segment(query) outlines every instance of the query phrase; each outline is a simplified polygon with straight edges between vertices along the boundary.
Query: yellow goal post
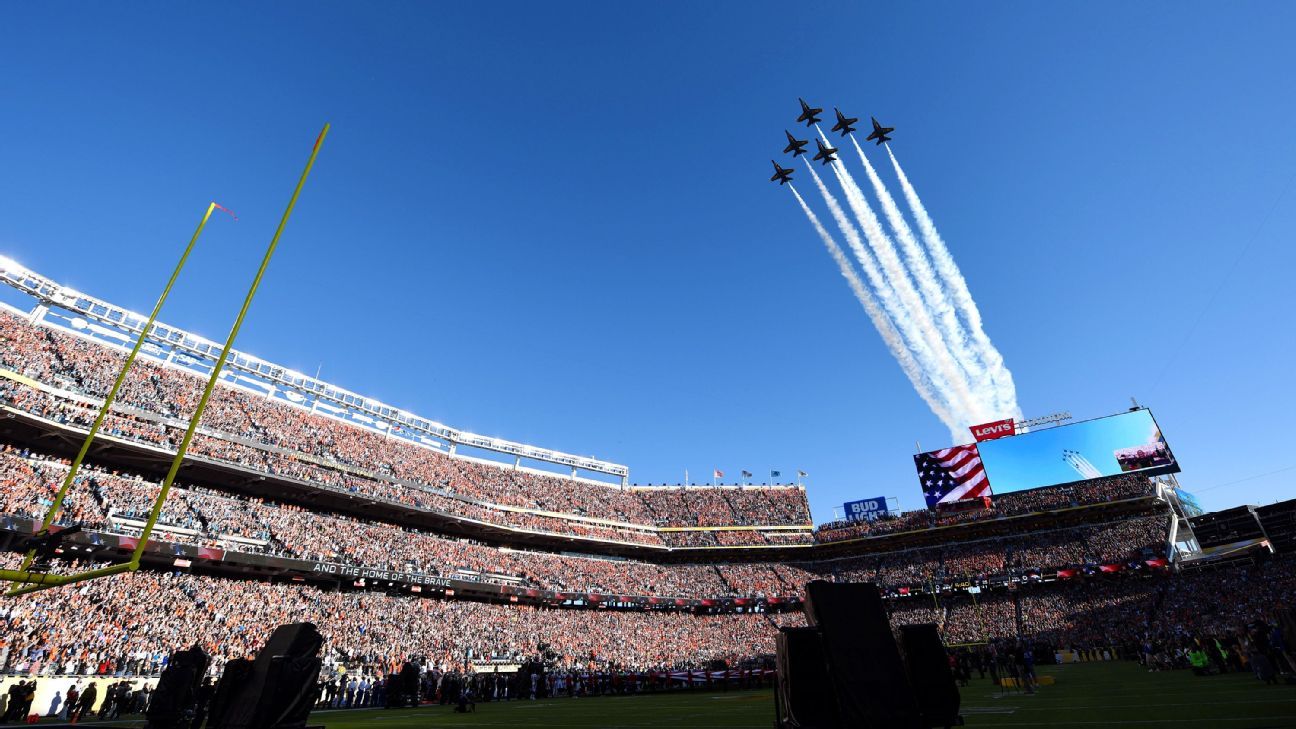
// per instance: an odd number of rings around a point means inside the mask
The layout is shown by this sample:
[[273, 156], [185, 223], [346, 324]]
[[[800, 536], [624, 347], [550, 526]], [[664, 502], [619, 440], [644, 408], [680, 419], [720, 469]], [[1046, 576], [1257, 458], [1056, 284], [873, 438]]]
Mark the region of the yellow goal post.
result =
[[[32, 569], [37, 550], [34, 546], [26, 553], [19, 569], [0, 569], [0, 580], [12, 583], [5, 596], [14, 596], [139, 569], [147, 544], [222, 370], [273, 255], [330, 127], [326, 122], [317, 138], [304, 169], [264, 255], [180, 443], [130, 559], [126, 562], [70, 574], [52, 574]], [[65, 498], [90, 447], [118, 394], [161, 309], [212, 213], [219, 206], [213, 202], [208, 207], [152, 311], [88, 432], [59, 490], [34, 537], [56, 538], [57, 534], [55, 522]]]

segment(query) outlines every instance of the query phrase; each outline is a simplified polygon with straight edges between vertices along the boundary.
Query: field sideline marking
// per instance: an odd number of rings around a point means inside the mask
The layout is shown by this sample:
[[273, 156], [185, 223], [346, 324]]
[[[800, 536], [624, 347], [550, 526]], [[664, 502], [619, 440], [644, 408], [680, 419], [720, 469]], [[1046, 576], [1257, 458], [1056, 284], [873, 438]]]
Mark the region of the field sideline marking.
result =
[[[1258, 722], [1280, 720], [1296, 720], [1296, 715], [1283, 715], [1281, 716], [1263, 716], [1212, 718], [1177, 718], [1133, 720], [1127, 719], [1118, 720], [1119, 725], [1176, 723], [1175, 724], [1210, 722]], [[1113, 722], [1108, 720], [1100, 721], [1060, 721], [1051, 719], [1047, 721], [1047, 726], [1070, 726], [1093, 725], [1112, 726]], [[1020, 722], [983, 724], [979, 722], [972, 726], [979, 727], [1018, 727], [1037, 726], [1040, 724], [1024, 724]]]

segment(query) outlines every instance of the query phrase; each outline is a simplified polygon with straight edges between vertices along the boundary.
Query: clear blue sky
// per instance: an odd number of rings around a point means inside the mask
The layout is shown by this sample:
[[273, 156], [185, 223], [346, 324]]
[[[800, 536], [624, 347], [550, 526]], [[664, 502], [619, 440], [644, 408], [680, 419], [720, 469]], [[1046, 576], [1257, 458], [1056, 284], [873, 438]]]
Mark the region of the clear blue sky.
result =
[[322, 121], [333, 130], [240, 342], [243, 349], [332, 381], [461, 428], [627, 463], [638, 483], [704, 479], [709, 470], [806, 470], [817, 520], [845, 500], [887, 493], [911, 508], [923, 503], [912, 470], [913, 445], [948, 446], [948, 434], [904, 380], [787, 192], [766, 181], [800, 97], [896, 125], [894, 147], [961, 264], [1030, 416], [1065, 410], [1087, 418], [1127, 408], [1131, 394], [1153, 409], [1184, 469], [1183, 482], [1208, 509], [1293, 496], [1292, 285], [1296, 192], [1286, 188], [1296, 167], [1296, 97], [1290, 91], [1296, 6], [1290, 3], [913, 4], [661, 3], [278, 3], [232, 4], [9, 4], [0, 35], [0, 253], [106, 299], [145, 310], [208, 199], [237, 210], [242, 222], [215, 221], [164, 319], [220, 339]]

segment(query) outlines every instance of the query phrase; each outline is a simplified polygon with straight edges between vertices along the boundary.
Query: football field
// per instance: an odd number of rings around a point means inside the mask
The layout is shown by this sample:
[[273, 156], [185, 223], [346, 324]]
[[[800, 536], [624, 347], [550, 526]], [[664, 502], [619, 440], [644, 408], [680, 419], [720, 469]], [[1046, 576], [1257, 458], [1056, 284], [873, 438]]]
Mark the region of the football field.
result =
[[[1042, 668], [1041, 675], [1052, 675], [1057, 682], [1032, 696], [1013, 692], [998, 695], [988, 680], [975, 680], [963, 690], [963, 713], [969, 727], [1100, 727], [1104, 726], [1269, 728], [1296, 727], [1296, 686], [1266, 686], [1247, 673], [1199, 678], [1186, 671], [1148, 673], [1136, 664], [1122, 662]], [[312, 722], [333, 729], [402, 729], [406, 727], [598, 727], [629, 729], [682, 726], [769, 729], [774, 717], [772, 691], [707, 694], [700, 693], [479, 704], [476, 714], [456, 714], [448, 707], [385, 711], [322, 711], [312, 714]]]
[[[1199, 678], [1186, 671], [1148, 673], [1132, 662], [1045, 667], [1039, 673], [1054, 677], [1056, 683], [1031, 696], [1015, 692], [997, 692], [987, 679], [975, 680], [963, 690], [962, 712], [969, 727], [1217, 727], [1229, 729], [1296, 729], [1296, 685], [1266, 686], [1247, 673]], [[436, 706], [398, 710], [320, 710], [311, 714], [310, 724], [335, 729], [412, 729], [416, 727], [481, 727], [649, 729], [660, 727], [711, 727], [731, 729], [770, 729], [774, 716], [773, 693], [769, 690], [720, 693], [686, 693], [478, 704], [476, 713], [456, 714], [451, 707]], [[110, 726], [137, 727], [143, 722], [113, 722]]]

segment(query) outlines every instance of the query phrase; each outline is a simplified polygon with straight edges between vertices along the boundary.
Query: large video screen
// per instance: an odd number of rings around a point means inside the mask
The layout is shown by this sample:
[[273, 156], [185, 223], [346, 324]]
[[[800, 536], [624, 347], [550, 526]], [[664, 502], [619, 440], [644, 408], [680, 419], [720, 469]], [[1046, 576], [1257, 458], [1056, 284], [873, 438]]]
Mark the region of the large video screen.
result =
[[1179, 472], [1179, 468], [1172, 453], [1150, 411], [1139, 409], [1116, 415], [979, 443], [979, 456], [994, 493], [1001, 494], [1082, 480], [1137, 472], [1152, 475]]

